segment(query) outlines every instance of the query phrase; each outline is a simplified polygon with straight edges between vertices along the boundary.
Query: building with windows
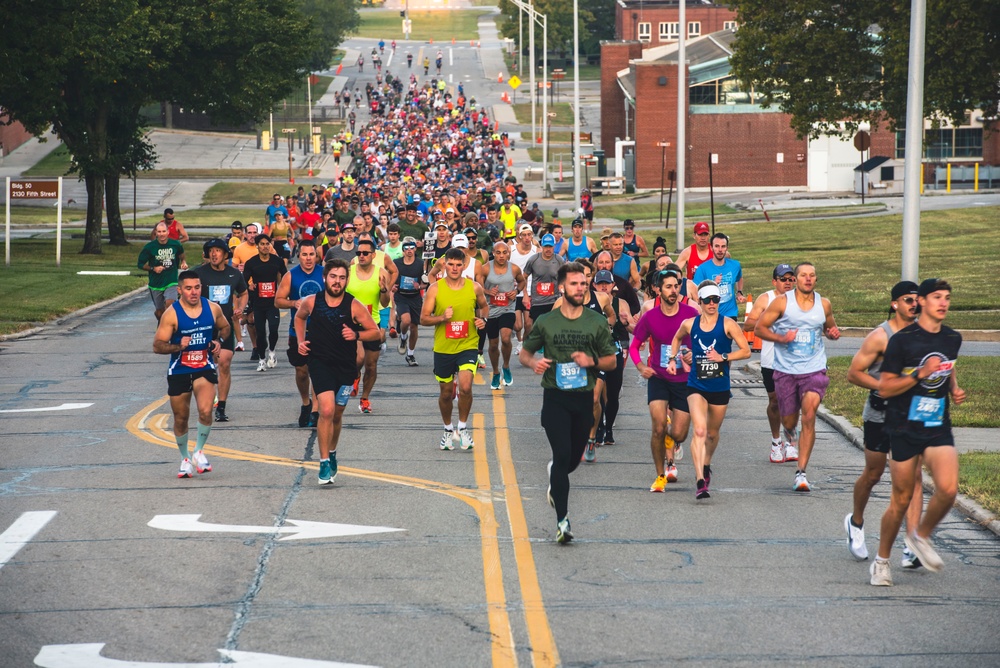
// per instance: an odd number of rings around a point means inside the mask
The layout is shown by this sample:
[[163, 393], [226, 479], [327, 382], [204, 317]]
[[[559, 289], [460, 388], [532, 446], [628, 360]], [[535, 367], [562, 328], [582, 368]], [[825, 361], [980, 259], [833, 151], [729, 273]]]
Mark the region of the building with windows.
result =
[[[678, 20], [678, 12], [679, 0], [616, 0], [616, 39], [626, 41], [634, 40], [647, 45], [655, 46], [676, 42], [680, 31]], [[708, 0], [687, 0], [686, 11], [687, 34], [689, 39], [726, 29], [736, 29], [736, 13], [724, 5], [716, 4]]]
[[[906, 132], [892, 133], [885, 126], [871, 129], [871, 147], [863, 159], [849, 138], [823, 136], [817, 139], [798, 138], [790, 127], [790, 118], [775, 107], [762, 109], [752, 89], [746, 89], [732, 76], [729, 62], [736, 31], [727, 29], [689, 39], [686, 44], [687, 127], [686, 186], [693, 189], [708, 189], [710, 164], [714, 187], [724, 189], [836, 191], [855, 191], [856, 167], [869, 158], [902, 159]], [[602, 42], [601, 113], [601, 147], [609, 158], [622, 154], [622, 174], [638, 188], [660, 188], [662, 167], [676, 169], [676, 147], [664, 148], [663, 143], [675, 144], [677, 133], [678, 76], [677, 41], [654, 46], [656, 40], [630, 39]], [[924, 180], [931, 187], [942, 181], [947, 165], [1000, 165], [1000, 133], [984, 133], [982, 113], [972, 112], [960, 127], [925, 123], [926, 145]], [[961, 186], [962, 178], [975, 170], [950, 170], [952, 187]], [[866, 181], [866, 191], [876, 194], [872, 189], [877, 181]], [[641, 38], [646, 34], [637, 21], [635, 31]], [[689, 25], [694, 4], [689, 1], [687, 13]], [[677, 2], [642, 4], [672, 5], [676, 16]], [[631, 28], [619, 25], [619, 30], [631, 34]]]

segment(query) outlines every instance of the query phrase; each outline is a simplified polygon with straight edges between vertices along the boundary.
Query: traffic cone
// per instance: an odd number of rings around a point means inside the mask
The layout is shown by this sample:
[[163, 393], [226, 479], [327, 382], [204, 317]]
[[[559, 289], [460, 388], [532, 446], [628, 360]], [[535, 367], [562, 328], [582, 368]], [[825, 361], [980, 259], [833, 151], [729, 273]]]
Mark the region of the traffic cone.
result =
[[310, 167], [308, 171], [308, 175], [309, 177], [313, 177], [313, 170], [311, 166]]
[[502, 71], [500, 72], [498, 72], [498, 80], [497, 78], [498, 83], [503, 83], [503, 75]]
[[510, 144], [509, 141], [509, 137], [505, 136], [503, 139], [503, 142], [506, 149], [507, 146], [508, 148]]
[[434, 43], [434, 40], [432, 36], [429, 40], [429, 43], [432, 44]]
[[452, 45], [455, 45], [456, 43], [456, 41], [454, 37], [453, 36], [451, 41]]
[[513, 166], [513, 162], [512, 158], [510, 159], [508, 159], [508, 167], [512, 167]]

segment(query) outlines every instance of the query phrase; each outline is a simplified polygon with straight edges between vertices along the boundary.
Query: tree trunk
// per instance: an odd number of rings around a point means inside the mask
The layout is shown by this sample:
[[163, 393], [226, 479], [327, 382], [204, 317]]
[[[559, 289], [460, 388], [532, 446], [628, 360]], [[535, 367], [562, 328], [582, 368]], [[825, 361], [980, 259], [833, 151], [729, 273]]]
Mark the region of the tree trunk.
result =
[[88, 196], [86, 229], [83, 249], [80, 254], [102, 254], [102, 240], [101, 236], [102, 230], [103, 214], [104, 176], [99, 174], [87, 174], [85, 180]]
[[120, 200], [120, 175], [116, 173], [105, 175], [105, 191], [110, 244], [117, 246], [123, 246], [128, 245], [123, 226], [121, 215]]

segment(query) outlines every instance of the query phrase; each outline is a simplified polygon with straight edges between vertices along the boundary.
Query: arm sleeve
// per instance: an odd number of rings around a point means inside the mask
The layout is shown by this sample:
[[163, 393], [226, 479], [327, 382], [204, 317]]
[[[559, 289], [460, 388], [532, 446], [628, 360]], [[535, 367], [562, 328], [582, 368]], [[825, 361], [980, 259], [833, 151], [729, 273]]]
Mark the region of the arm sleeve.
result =
[[629, 350], [629, 356], [634, 365], [638, 366], [641, 361], [641, 355], [639, 349], [640, 345], [648, 338], [649, 334], [647, 330], [647, 314], [643, 314], [634, 329], [633, 336], [630, 343]]

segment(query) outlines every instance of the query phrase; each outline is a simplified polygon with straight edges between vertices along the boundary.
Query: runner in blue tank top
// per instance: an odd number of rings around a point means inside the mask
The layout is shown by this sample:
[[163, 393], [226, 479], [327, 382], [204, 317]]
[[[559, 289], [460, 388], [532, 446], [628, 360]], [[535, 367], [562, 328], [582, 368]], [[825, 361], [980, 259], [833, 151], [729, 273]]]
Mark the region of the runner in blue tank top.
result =
[[580, 218], [573, 221], [571, 228], [572, 236], [566, 240], [563, 251], [561, 253], [567, 261], [589, 260], [592, 255], [597, 252], [597, 246], [593, 239], [583, 236], [583, 222]]
[[[733, 319], [719, 315], [720, 291], [718, 285], [709, 279], [698, 286], [698, 296], [702, 311], [701, 316], [684, 320], [673, 339], [670, 350], [680, 350], [684, 337], [690, 335], [691, 349], [682, 359], [684, 370], [689, 371], [688, 382], [691, 392], [688, 398], [689, 412], [694, 431], [690, 448], [696, 476], [696, 499], [708, 498], [711, 478], [711, 459], [718, 444], [720, 430], [731, 397], [729, 362], [749, 358], [750, 351], [741, 327]], [[671, 358], [666, 371], [671, 375], [676, 373], [676, 358]], [[731, 352], [734, 341], [738, 348], [737, 352]]]

